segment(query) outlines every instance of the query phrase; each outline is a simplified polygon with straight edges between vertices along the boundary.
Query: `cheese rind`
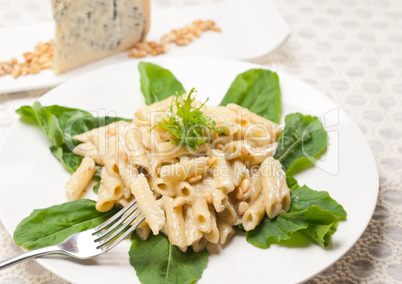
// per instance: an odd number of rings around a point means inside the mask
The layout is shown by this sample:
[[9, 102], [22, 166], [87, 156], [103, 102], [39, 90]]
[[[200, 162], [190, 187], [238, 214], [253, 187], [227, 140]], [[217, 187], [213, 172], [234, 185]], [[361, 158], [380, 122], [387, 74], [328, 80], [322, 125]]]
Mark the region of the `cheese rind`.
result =
[[131, 48], [136, 43], [144, 40], [149, 29], [150, 23], [150, 0], [51, 0], [56, 28], [54, 55], [54, 71], [56, 75], [86, 64], [115, 54]]

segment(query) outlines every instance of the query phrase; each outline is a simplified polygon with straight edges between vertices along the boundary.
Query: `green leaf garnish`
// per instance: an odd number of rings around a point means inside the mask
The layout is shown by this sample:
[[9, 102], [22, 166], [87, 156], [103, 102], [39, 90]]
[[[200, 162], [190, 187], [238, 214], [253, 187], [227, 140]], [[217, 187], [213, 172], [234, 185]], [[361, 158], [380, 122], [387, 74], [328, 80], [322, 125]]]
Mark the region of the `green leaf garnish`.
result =
[[14, 233], [13, 238], [17, 244], [31, 250], [40, 248], [61, 243], [63, 241], [72, 234], [93, 228], [107, 220], [117, 212], [119, 208], [114, 208], [107, 212], [100, 212], [95, 209], [96, 202], [88, 199], [80, 199], [41, 209], [36, 209], [27, 217], [19, 223]]
[[170, 284], [181, 283], [185, 284], [194, 283], [201, 278], [202, 273], [206, 266], [208, 258], [208, 250], [196, 253], [190, 248], [184, 253], [175, 246], [171, 244], [166, 236], [161, 234], [155, 236], [151, 235], [146, 241], [141, 241], [134, 232], [131, 237], [132, 245], [129, 252], [130, 263], [135, 269], [138, 277], [141, 283], [164, 284]]
[[218, 134], [227, 133], [227, 127], [217, 128], [215, 121], [205, 115], [201, 110], [202, 108], [208, 100], [208, 99], [198, 107], [194, 106], [195, 98], [195, 89], [193, 88], [187, 96], [180, 95], [176, 95], [171, 104], [170, 109], [166, 116], [161, 119], [161, 121], [157, 122], [152, 129], [159, 126], [167, 131], [171, 134], [171, 138], [172, 144], [183, 146], [187, 146], [195, 150], [209, 142], [211, 139], [211, 133], [214, 132]]
[[56, 157], [69, 172], [74, 172], [78, 167], [82, 161], [83, 157], [77, 155], [72, 152], [73, 148], [80, 143], [72, 138], [74, 136], [105, 125], [122, 120], [129, 121], [131, 120], [117, 117], [94, 117], [89, 113], [83, 110], [55, 105], [49, 106], [43, 106], [37, 101], [31, 106], [22, 106], [15, 112], [20, 115], [23, 120], [39, 126], [46, 134], [50, 139], [53, 145], [50, 148], [51, 153]]
[[285, 213], [281, 213], [277, 218], [269, 219], [266, 215], [261, 222], [254, 230], [247, 232], [247, 241], [256, 246], [263, 248], [267, 248], [272, 244], [296, 238], [299, 236], [296, 232], [302, 233], [308, 236], [315, 242], [324, 247], [329, 245], [331, 236], [336, 230], [340, 220], [346, 220], [347, 213], [341, 205], [331, 198], [327, 191], [318, 191], [311, 189], [305, 185], [301, 187], [298, 186], [297, 181], [293, 178], [288, 178], [287, 181], [293, 187], [290, 193], [292, 202], [289, 211]]
[[276, 123], [279, 123], [281, 112], [281, 93], [278, 76], [276, 73], [269, 70], [261, 69], [251, 69], [238, 75], [232, 83], [220, 104], [221, 106], [225, 106], [230, 103], [234, 103], [248, 109], [252, 112], [257, 114]]
[[321, 156], [326, 151], [328, 142], [328, 136], [326, 131], [318, 118], [313, 116], [305, 115], [298, 113], [293, 113], [286, 116], [285, 121], [285, 127], [278, 141], [278, 146], [274, 158], [280, 161], [282, 165], [287, 177], [292, 176], [296, 173], [304, 169], [314, 165], [314, 160]]

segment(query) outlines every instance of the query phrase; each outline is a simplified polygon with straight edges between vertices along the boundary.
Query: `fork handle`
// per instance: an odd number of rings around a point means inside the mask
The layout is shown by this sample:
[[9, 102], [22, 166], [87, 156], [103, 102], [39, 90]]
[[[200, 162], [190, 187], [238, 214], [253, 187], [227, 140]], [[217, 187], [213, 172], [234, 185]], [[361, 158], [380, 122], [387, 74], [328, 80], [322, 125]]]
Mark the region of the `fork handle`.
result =
[[18, 263], [25, 260], [32, 258], [50, 254], [55, 253], [60, 253], [62, 252], [59, 247], [56, 244], [55, 246], [51, 246], [37, 249], [32, 251], [27, 252], [11, 258], [4, 261], [0, 262], [0, 270], [1, 270], [10, 266]]

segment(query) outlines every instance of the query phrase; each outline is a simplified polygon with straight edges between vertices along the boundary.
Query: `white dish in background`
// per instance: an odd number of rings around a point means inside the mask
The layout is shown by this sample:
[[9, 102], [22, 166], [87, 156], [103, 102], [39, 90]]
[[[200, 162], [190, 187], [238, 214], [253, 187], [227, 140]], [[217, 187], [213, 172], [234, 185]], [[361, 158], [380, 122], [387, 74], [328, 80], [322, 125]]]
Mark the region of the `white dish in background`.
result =
[[[213, 19], [222, 30], [221, 32], [204, 32], [201, 37], [196, 39], [186, 47], [179, 47], [172, 44], [168, 53], [159, 57], [202, 57], [226, 59], [254, 60], [267, 54], [280, 45], [290, 34], [289, 28], [270, 0], [250, 0], [246, 3], [242, 0], [232, 0], [213, 4], [189, 6], [161, 9], [152, 9], [151, 28], [147, 40], [154, 41], [159, 41], [162, 36], [168, 33], [173, 29], [181, 28], [197, 19]], [[9, 93], [55, 86], [84, 73], [116, 63], [136, 60], [127, 56], [127, 51], [87, 65], [57, 76], [50, 70], [45, 70], [34, 76], [21, 77], [14, 79], [10, 76], [0, 77], [0, 93]], [[13, 56], [22, 61], [22, 53], [29, 51], [33, 51], [36, 44], [41, 41], [46, 42], [54, 37], [54, 23], [50, 22], [34, 25], [0, 29], [0, 37], [2, 44], [0, 51], [0, 61], [8, 60]]]
[[[199, 283], [266, 283], [268, 280], [273, 283], [292, 283], [304, 281], [327, 268], [348, 251], [363, 233], [370, 220], [376, 204], [378, 192], [378, 174], [372, 153], [363, 135], [354, 122], [327, 97], [306, 84], [283, 73], [278, 73], [282, 91], [283, 110], [282, 121], [285, 115], [295, 111], [320, 117], [329, 134], [329, 146], [326, 155], [321, 159], [320, 166], [309, 169], [295, 176], [301, 185], [305, 184], [314, 189], [328, 191], [333, 198], [343, 205], [348, 214], [348, 220], [340, 223], [337, 231], [332, 237], [332, 244], [326, 249], [314, 244], [300, 247], [288, 247], [273, 245], [267, 250], [260, 249], [247, 243], [244, 234], [237, 234], [231, 242], [218, 252], [210, 253], [208, 264]], [[70, 175], [52, 155], [48, 148], [50, 141], [39, 128], [17, 121], [10, 131], [0, 150], [0, 179], [2, 183], [0, 190], [0, 217], [7, 230], [12, 235], [18, 223], [32, 212], [33, 208], [42, 208], [68, 201], [63, 187]], [[136, 109], [145, 102], [140, 90], [139, 75], [136, 62], [127, 62], [94, 71], [74, 79], [53, 89], [39, 100], [44, 105], [55, 104], [95, 111], [101, 115], [114, 114], [124, 117], [131, 117]], [[197, 99], [204, 100], [209, 97], [208, 105], [218, 105], [235, 77], [240, 73], [252, 68], [266, 68], [252, 63], [233, 61], [181, 58], [156, 58], [150, 61], [169, 69], [183, 84], [186, 90], [196, 87], [198, 91]], [[59, 256], [40, 258], [36, 260], [48, 269], [70, 282], [77, 283], [139, 283], [134, 270], [129, 264], [128, 253], [130, 241], [126, 240], [110, 252], [90, 260], [81, 261]]]

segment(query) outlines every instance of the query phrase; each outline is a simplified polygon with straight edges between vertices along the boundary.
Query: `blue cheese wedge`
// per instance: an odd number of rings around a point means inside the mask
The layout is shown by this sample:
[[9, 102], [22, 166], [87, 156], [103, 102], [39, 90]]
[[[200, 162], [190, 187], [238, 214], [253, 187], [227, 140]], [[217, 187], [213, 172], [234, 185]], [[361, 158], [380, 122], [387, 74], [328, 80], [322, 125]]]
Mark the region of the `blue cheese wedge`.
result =
[[54, 71], [56, 75], [86, 64], [115, 54], [131, 48], [135, 44], [144, 40], [149, 29], [150, 23], [150, 0], [51, 0], [56, 28], [54, 54]]

